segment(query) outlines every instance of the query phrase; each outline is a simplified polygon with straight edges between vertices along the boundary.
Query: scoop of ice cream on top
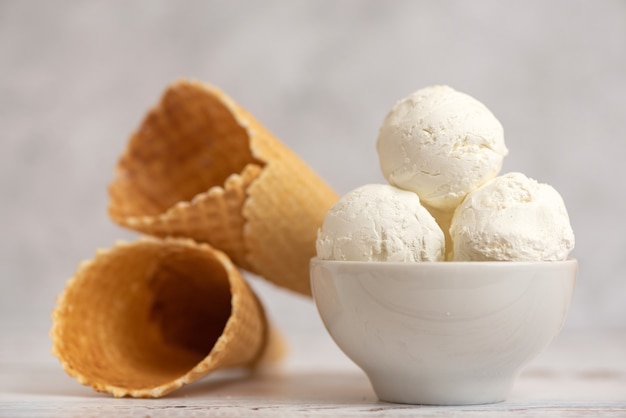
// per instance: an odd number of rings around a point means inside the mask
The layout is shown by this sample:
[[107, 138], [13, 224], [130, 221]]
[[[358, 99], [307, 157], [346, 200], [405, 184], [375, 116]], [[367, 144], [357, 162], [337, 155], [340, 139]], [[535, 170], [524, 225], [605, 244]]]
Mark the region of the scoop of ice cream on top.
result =
[[519, 173], [508, 173], [490, 181], [478, 189], [470, 193], [456, 210], [451, 222], [450, 233], [454, 246], [454, 261], [550, 261], [565, 260], [574, 246], [574, 236], [563, 200], [558, 192], [550, 185], [542, 184]]
[[443, 261], [445, 249], [444, 235], [432, 216], [420, 203], [419, 197], [413, 192], [405, 191], [389, 185], [369, 184], [358, 188], [346, 194], [329, 210], [319, 231], [316, 245], [318, 258], [328, 260], [417, 262], [424, 261]]
[[505, 145], [502, 125], [482, 103], [468, 95], [457, 91], [447, 86], [431, 86], [419, 90], [398, 102], [384, 119], [377, 140], [377, 149], [383, 174], [390, 184], [417, 193], [423, 203], [444, 211], [453, 211], [466, 194], [497, 175], [501, 171], [503, 157], [509, 152]]

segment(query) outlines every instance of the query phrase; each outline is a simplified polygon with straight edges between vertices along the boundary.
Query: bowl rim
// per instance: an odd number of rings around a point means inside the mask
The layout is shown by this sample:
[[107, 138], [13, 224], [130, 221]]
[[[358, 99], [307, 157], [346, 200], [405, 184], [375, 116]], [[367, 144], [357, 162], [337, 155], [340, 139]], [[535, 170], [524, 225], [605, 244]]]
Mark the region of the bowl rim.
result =
[[310, 259], [310, 266], [319, 265], [329, 265], [338, 267], [343, 266], [378, 268], [382, 268], [386, 267], [391, 268], [431, 269], [484, 268], [501, 268], [550, 266], [554, 267], [563, 266], [573, 266], [578, 264], [578, 259], [569, 257], [565, 260], [549, 261], [437, 261], [415, 262], [374, 261], [356, 261], [319, 259], [317, 256]]

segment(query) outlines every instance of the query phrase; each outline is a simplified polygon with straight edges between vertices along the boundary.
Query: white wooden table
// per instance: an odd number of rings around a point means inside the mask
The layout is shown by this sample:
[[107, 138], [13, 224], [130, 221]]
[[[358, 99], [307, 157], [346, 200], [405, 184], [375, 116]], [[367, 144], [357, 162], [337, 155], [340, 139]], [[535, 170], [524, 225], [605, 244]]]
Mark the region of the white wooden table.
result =
[[600, 416], [607, 417], [626, 417], [626, 331], [604, 332], [564, 332], [554, 342], [549, 349], [528, 366], [517, 381], [508, 401], [499, 404], [456, 407], [415, 406], [386, 403], [377, 400], [365, 375], [344, 356], [328, 338], [300, 339], [291, 342], [291, 353], [280, 370], [249, 376], [240, 371], [223, 372], [190, 385], [162, 399], [151, 400], [133, 399], [115, 399], [82, 386], [64, 373], [56, 360], [48, 353], [50, 344], [44, 328], [26, 331], [5, 326], [0, 345], [0, 417], [90, 417], [113, 416], [119, 417], [242, 416], [276, 417], [285, 416], [391, 416], [525, 417], [529, 416], [556, 417]]

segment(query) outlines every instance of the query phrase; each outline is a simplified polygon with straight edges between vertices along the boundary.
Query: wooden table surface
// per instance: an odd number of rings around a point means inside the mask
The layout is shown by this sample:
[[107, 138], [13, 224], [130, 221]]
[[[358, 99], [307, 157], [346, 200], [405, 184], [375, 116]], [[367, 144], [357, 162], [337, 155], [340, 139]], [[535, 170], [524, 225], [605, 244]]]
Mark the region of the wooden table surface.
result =
[[120, 417], [241, 416], [277, 417], [282, 416], [416, 416], [507, 417], [511, 416], [572, 417], [585, 416], [626, 417], [626, 331], [594, 332], [564, 331], [545, 352], [524, 369], [506, 402], [488, 405], [444, 407], [403, 405], [381, 402], [377, 400], [365, 375], [342, 354], [328, 338], [299, 338], [291, 343], [291, 353], [280, 368], [251, 376], [239, 370], [217, 373], [161, 399], [117, 399], [94, 392], [66, 375], [54, 357], [48, 354], [50, 344], [43, 330], [27, 333], [6, 327], [0, 346], [0, 417], [89, 417], [112, 416]]

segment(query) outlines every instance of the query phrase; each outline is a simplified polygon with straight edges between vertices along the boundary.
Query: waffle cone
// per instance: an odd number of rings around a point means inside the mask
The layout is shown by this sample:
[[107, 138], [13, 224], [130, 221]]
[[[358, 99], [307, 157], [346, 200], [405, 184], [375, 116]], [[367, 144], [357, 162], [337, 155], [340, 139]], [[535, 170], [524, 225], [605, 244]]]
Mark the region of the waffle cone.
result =
[[118, 224], [150, 235], [186, 237], [209, 244], [225, 252], [237, 265], [263, 277], [276, 284], [310, 296], [309, 261], [314, 256], [317, 231], [327, 211], [339, 197], [307, 165], [242, 108], [218, 89], [199, 82], [179, 81], [169, 86], [158, 103], [146, 116], [139, 128], [132, 136], [116, 167], [115, 177], [109, 188], [109, 215]]
[[58, 300], [53, 315], [52, 331], [53, 351], [69, 374], [98, 391], [109, 393], [117, 397], [160, 397], [219, 369], [241, 366], [256, 366], [261, 358], [275, 360], [282, 348], [280, 337], [269, 327], [264, 311], [255, 295], [228, 257], [207, 245], [184, 239], [143, 238], [131, 243], [121, 242], [109, 249], [98, 251], [94, 259], [82, 263]]

